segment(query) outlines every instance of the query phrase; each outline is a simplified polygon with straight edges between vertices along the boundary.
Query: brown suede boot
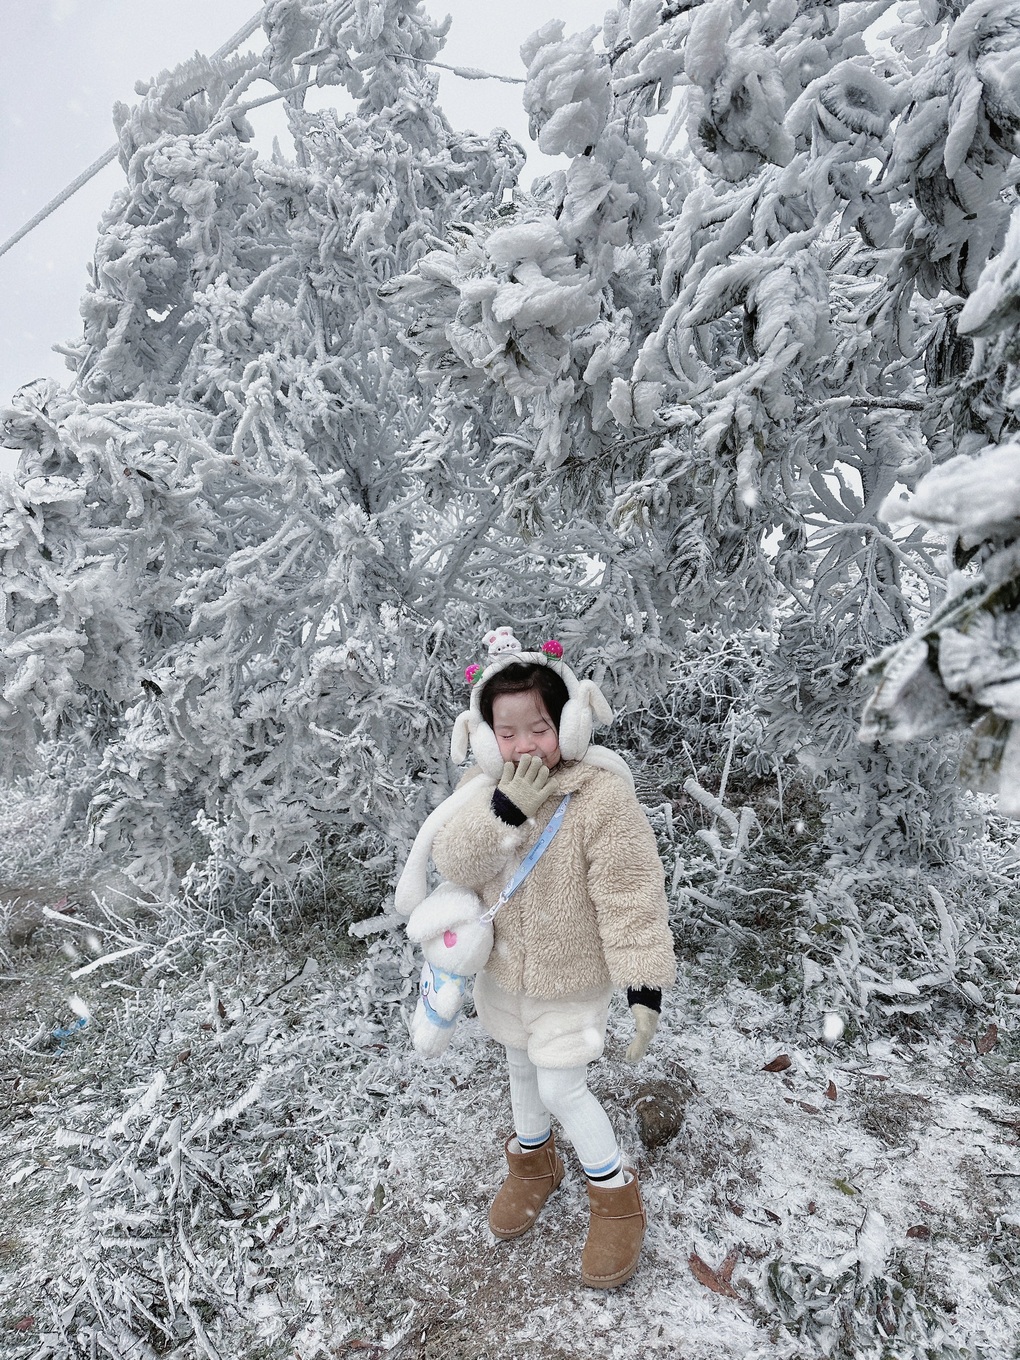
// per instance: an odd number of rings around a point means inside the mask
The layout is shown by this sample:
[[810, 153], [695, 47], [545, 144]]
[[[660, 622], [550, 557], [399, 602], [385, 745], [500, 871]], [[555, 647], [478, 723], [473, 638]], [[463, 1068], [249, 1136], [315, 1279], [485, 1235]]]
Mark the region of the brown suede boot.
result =
[[607, 1188], [588, 1181], [588, 1190], [591, 1214], [589, 1232], [582, 1253], [582, 1282], [588, 1287], [606, 1289], [616, 1288], [630, 1278], [636, 1271], [646, 1227], [646, 1217], [640, 1193], [636, 1172], [628, 1168], [629, 1181], [622, 1187]]
[[549, 1139], [537, 1149], [530, 1151], [512, 1151], [513, 1137], [505, 1144], [509, 1172], [494, 1200], [489, 1213], [489, 1227], [498, 1239], [508, 1240], [521, 1236], [531, 1228], [550, 1194], [558, 1187], [564, 1176], [564, 1168], [555, 1146], [554, 1138], [551, 1134]]

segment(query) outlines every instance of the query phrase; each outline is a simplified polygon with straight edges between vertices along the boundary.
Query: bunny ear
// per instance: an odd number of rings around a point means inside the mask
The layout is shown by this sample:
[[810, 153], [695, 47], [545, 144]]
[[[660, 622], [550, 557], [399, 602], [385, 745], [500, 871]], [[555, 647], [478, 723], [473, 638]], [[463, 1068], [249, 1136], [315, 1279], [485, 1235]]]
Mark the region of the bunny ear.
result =
[[409, 916], [414, 909], [424, 898], [427, 892], [428, 870], [428, 862], [431, 849], [431, 835], [423, 836], [419, 833], [397, 883], [394, 895], [394, 908], [400, 916]]
[[394, 908], [400, 916], [408, 916], [427, 896], [428, 867], [433, 841], [437, 833], [449, 820], [465, 801], [474, 796], [476, 792], [473, 782], [460, 787], [434, 809], [426, 818], [418, 832], [397, 883], [394, 895]]
[[454, 762], [460, 764], [467, 760], [469, 744], [469, 732], [470, 710], [465, 710], [458, 717], [455, 723], [451, 739], [451, 757]]
[[581, 681], [579, 688], [579, 697], [589, 707], [596, 723], [600, 725], [609, 725], [613, 720], [613, 712], [602, 692], [594, 682], [588, 679]]

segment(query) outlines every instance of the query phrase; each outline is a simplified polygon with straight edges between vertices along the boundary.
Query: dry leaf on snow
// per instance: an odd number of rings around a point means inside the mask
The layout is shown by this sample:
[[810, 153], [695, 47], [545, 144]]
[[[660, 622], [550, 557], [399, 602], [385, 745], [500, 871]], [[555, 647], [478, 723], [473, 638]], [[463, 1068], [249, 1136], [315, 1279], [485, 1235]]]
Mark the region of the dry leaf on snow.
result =
[[730, 1282], [737, 1255], [735, 1251], [731, 1251], [717, 1272], [696, 1253], [692, 1252], [689, 1257], [689, 1262], [692, 1273], [698, 1281], [719, 1295], [735, 1298], [739, 1297]]
[[974, 1041], [974, 1045], [977, 1052], [982, 1055], [989, 1053], [996, 1045], [998, 1040], [998, 1030], [997, 1026], [994, 1022], [989, 1024], [984, 1033], [976, 1037]]
[[777, 1073], [787, 1070], [792, 1064], [792, 1059], [786, 1054], [781, 1054], [763, 1066], [762, 1070], [771, 1073]]

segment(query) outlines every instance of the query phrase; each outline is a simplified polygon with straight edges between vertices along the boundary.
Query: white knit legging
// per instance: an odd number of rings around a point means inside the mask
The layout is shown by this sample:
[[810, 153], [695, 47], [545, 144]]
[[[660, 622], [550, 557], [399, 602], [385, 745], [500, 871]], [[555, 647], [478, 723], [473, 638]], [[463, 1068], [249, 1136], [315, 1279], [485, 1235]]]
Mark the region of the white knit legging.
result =
[[532, 1142], [545, 1136], [551, 1129], [550, 1115], [556, 1118], [573, 1147], [586, 1173], [592, 1176], [602, 1176], [617, 1169], [620, 1163], [620, 1150], [610, 1121], [603, 1107], [587, 1087], [586, 1066], [566, 1068], [542, 1068], [534, 1066], [525, 1050], [507, 1047], [511, 1101], [515, 1130], [518, 1137]]

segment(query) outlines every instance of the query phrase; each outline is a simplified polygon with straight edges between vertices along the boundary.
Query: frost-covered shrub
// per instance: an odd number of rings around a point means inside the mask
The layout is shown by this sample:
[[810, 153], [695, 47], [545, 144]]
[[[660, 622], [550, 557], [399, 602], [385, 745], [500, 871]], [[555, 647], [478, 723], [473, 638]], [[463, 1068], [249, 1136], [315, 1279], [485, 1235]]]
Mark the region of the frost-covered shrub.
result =
[[650, 811], [665, 803], [670, 807], [670, 837], [707, 826], [705, 794], [719, 800], [727, 807], [746, 808], [758, 823], [776, 824], [817, 812], [817, 800], [808, 793], [812, 813], [803, 804], [804, 785], [795, 767], [784, 767], [768, 744], [759, 684], [762, 668], [774, 645], [766, 633], [724, 633], [712, 628], [690, 634], [664, 685], [640, 707], [623, 711], [606, 739], [630, 753], [639, 795]]
[[[645, 708], [624, 716], [620, 733], [629, 749], [642, 802], [657, 837], [680, 950], [720, 979], [734, 974], [754, 988], [782, 997], [796, 1022], [817, 1034], [824, 1014], [832, 1009], [863, 1032], [926, 1030], [950, 1014], [983, 1023], [996, 1008], [1005, 980], [1020, 962], [1016, 944], [1020, 899], [1008, 836], [989, 817], [989, 808], [952, 792], [951, 805], [964, 815], [948, 826], [935, 820], [920, 777], [907, 783], [910, 757], [900, 762], [891, 788], [867, 774], [883, 753], [862, 751], [859, 781], [835, 792], [808, 759], [780, 759], [763, 720], [760, 670], [771, 653], [762, 637], [710, 646], [708, 635], [689, 650], [675, 684]], [[858, 842], [862, 803], [870, 806], [871, 842]], [[944, 753], [946, 781], [952, 781], [951, 755]]]
[[878, 1274], [861, 1268], [861, 1263], [834, 1262], [821, 1265], [777, 1260], [769, 1264], [764, 1281], [768, 1308], [775, 1310], [786, 1329], [828, 1360], [968, 1360], [973, 1351], [956, 1343], [955, 1321], [947, 1310], [929, 1297], [924, 1280], [914, 1282], [908, 1268], [897, 1270], [895, 1262]]
[[390, 853], [378, 853], [374, 858], [360, 859], [353, 852], [349, 836], [325, 834], [295, 857], [288, 880], [256, 887], [238, 865], [223, 827], [200, 812], [195, 821], [196, 844], [191, 864], [182, 876], [180, 893], [184, 913], [200, 913], [219, 923], [247, 917], [255, 929], [263, 925], [273, 931], [290, 918], [319, 919], [341, 934], [354, 924], [378, 915], [390, 892]]
[[680, 946], [684, 954], [721, 978], [734, 974], [753, 988], [780, 996], [790, 1007], [791, 1020], [818, 1035], [824, 1014], [832, 1011], [862, 1032], [922, 1032], [956, 1014], [961, 1024], [986, 1021], [996, 1010], [1001, 992], [1020, 961], [1017, 940], [1020, 923], [1020, 894], [1009, 866], [997, 872], [978, 855], [937, 876], [891, 866], [857, 867], [826, 864], [802, 829], [790, 824], [783, 854], [776, 854], [776, 835], [738, 850], [723, 822], [717, 822], [722, 854], [703, 835], [676, 836], [657, 824]]
[[[842, 709], [830, 694], [826, 702], [838, 715], [832, 749], [804, 742], [785, 754], [769, 719], [778, 711], [775, 690], [762, 687], [762, 676], [780, 673], [773, 640], [763, 633], [734, 637], [709, 630], [690, 639], [668, 685], [646, 705], [625, 714], [611, 737], [627, 749], [635, 769], [638, 791], [657, 837], [682, 951], [724, 975], [731, 970], [751, 986], [783, 996], [800, 1022], [815, 1031], [830, 1008], [864, 1029], [927, 1027], [938, 1014], [988, 1014], [1017, 952], [1012, 939], [1020, 913], [1020, 895], [1003, 853], [981, 839], [988, 811], [962, 799], [952, 785], [952, 751], [940, 751], [948, 813], [925, 786], [931, 753], [887, 761], [883, 752], [859, 747]], [[833, 768], [841, 768], [846, 784], [830, 780]]]
[[681, 777], [721, 767], [731, 741], [734, 728], [738, 729], [736, 767], [753, 766], [755, 753], [762, 746], [763, 728], [753, 720], [760, 697], [756, 680], [775, 643], [763, 631], [732, 632], [710, 627], [687, 635], [683, 649], [676, 656], [667, 683], [642, 706], [621, 713], [612, 731], [641, 760], [675, 763]]

